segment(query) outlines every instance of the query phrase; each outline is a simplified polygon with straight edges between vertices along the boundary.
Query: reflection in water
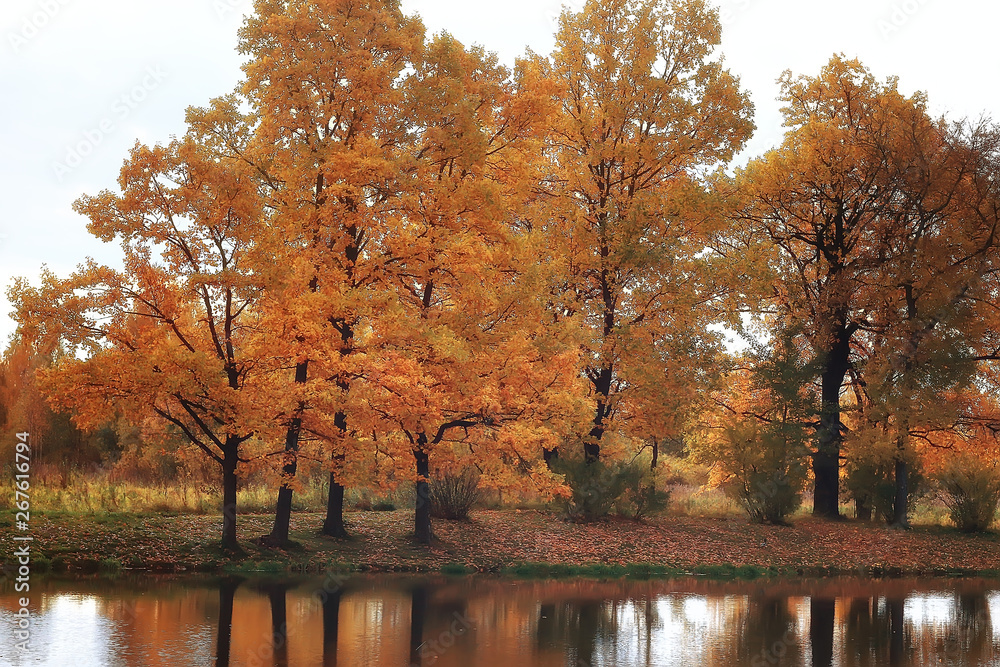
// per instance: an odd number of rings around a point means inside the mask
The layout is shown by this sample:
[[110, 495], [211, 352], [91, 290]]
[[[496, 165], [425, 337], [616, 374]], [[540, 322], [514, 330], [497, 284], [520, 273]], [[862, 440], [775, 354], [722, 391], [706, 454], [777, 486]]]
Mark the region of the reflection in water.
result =
[[7, 584], [0, 592], [0, 664], [162, 666], [197, 665], [275, 667], [318, 665], [456, 667], [596, 667], [600, 666], [741, 665], [978, 665], [995, 663], [1000, 657], [1000, 583], [980, 580], [798, 581], [716, 583], [697, 580], [600, 582], [585, 580], [527, 581], [475, 578], [369, 576], [353, 578], [333, 587], [315, 579], [171, 578], [100, 579], [33, 582], [32, 650], [27, 654], [14, 653], [13, 627], [17, 596]]
[[428, 600], [428, 588], [422, 584], [415, 585], [411, 593], [410, 628], [410, 659], [413, 664], [420, 665], [422, 661], [420, 656], [427, 653], [424, 644], [424, 626], [427, 614]]
[[219, 616], [216, 647], [216, 658], [215, 663], [216, 667], [226, 667], [229, 663], [232, 629], [232, 620], [235, 592], [243, 580], [235, 577], [226, 577], [219, 581]]
[[835, 617], [836, 600], [832, 598], [825, 598], [813, 596], [810, 600], [810, 645], [812, 657], [812, 664], [816, 667], [830, 667], [833, 663]]
[[323, 667], [336, 667], [337, 663], [338, 641], [338, 623], [341, 600], [341, 589], [338, 587], [331, 590], [324, 589], [319, 592], [322, 606], [323, 624]]
[[288, 667], [288, 629], [286, 605], [286, 596], [288, 589], [292, 587], [289, 583], [278, 581], [268, 581], [260, 583], [259, 590], [266, 595], [269, 601], [271, 621], [272, 653], [274, 667]]

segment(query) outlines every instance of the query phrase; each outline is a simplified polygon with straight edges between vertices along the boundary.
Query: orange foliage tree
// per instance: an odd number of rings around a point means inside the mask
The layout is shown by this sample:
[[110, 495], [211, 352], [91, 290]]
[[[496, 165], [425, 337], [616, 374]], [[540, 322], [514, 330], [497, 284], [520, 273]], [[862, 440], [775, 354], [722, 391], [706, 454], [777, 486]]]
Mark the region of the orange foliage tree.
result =
[[219, 156], [218, 137], [245, 142], [245, 125], [239, 117], [230, 119], [229, 130], [193, 124], [184, 138], [153, 148], [136, 144], [120, 173], [121, 195], [108, 191], [79, 199], [74, 208], [89, 218], [88, 231], [106, 241], [118, 240], [124, 253], [124, 269], [118, 270], [89, 261], [65, 280], [46, 272], [38, 289], [19, 281], [10, 292], [18, 311], [21, 335], [47, 349], [66, 349], [53, 366], [40, 373], [41, 383], [54, 407], [73, 411], [76, 423], [87, 428], [106, 423], [120, 413], [136, 424], [151, 414], [173, 425], [223, 469], [223, 547], [238, 550], [236, 535], [237, 468], [243, 443], [265, 430], [274, 397], [265, 400], [270, 359], [263, 347], [257, 303], [262, 289], [258, 274], [255, 239], [264, 220], [258, 176], [238, 161]]
[[548, 202], [541, 221], [555, 250], [562, 282], [552, 303], [563, 313], [577, 316], [582, 323], [584, 366], [593, 410], [589, 425], [581, 434], [586, 461], [598, 461], [606, 434], [676, 437], [699, 387], [705, 387], [717, 342], [705, 326], [719, 317], [719, 298], [729, 289], [719, 275], [717, 256], [707, 249], [724, 228], [724, 219], [702, 176], [731, 157], [752, 134], [752, 106], [735, 79], [712, 54], [721, 37], [718, 13], [701, 0], [660, 1], [592, 0], [578, 13], [562, 14], [552, 61], [535, 61], [556, 86], [557, 112], [552, 115], [546, 156], [552, 163], [543, 185]]
[[742, 217], [747, 235], [759, 237], [772, 248], [771, 260], [777, 279], [773, 281], [774, 301], [786, 326], [802, 330], [820, 363], [822, 409], [813, 459], [815, 515], [839, 516], [839, 473], [843, 429], [840, 404], [844, 382], [858, 358], [852, 346], [860, 329], [868, 324], [879, 307], [894, 239], [906, 234], [912, 202], [907, 193], [907, 161], [923, 134], [932, 129], [921, 97], [906, 98], [897, 92], [894, 79], [881, 84], [858, 62], [834, 57], [817, 77], [794, 78], [787, 71], [781, 80], [787, 131], [783, 145], [748, 166], [738, 177], [738, 187], [748, 198]]
[[361, 399], [352, 398], [352, 380], [362, 374], [355, 362], [365, 357], [358, 340], [358, 328], [382, 301], [378, 294], [385, 270], [384, 243], [393, 226], [400, 177], [399, 155], [409, 142], [407, 120], [401, 110], [406, 72], [419, 55], [424, 31], [419, 21], [402, 15], [397, 2], [359, 2], [355, 0], [329, 0], [321, 2], [257, 0], [254, 14], [240, 31], [240, 51], [250, 56], [243, 91], [259, 122], [251, 150], [242, 156], [264, 174], [274, 233], [283, 241], [274, 248], [284, 275], [275, 283], [272, 314], [286, 323], [284, 356], [295, 361], [298, 407], [290, 418], [286, 435], [285, 482], [280, 492], [272, 541], [286, 541], [300, 429], [326, 440], [331, 450], [330, 494], [323, 533], [343, 538], [344, 459], [358, 446], [357, 435], [372, 432]]
[[[424, 544], [431, 538], [428, 480], [432, 455], [440, 468], [474, 465], [499, 471], [501, 459], [527, 470], [537, 469], [542, 449], [506, 436], [514, 421], [519, 421], [518, 438], [551, 439], [552, 429], [573, 418], [562, 393], [575, 384], [576, 350], [567, 343], [572, 332], [562, 324], [548, 321], [539, 295], [548, 292], [548, 273], [539, 262], [544, 241], [525, 219], [537, 162], [540, 122], [550, 104], [535, 88], [529, 74], [514, 76], [480, 48], [467, 49], [446, 34], [429, 42], [407, 90], [413, 141], [406, 168], [407, 184], [401, 191], [399, 224], [386, 236], [387, 270], [395, 288], [397, 312], [373, 322], [384, 349], [376, 385], [385, 401], [380, 409], [385, 421], [401, 431], [414, 459], [417, 488], [415, 535]], [[468, 454], [458, 458], [452, 444], [460, 438]]]

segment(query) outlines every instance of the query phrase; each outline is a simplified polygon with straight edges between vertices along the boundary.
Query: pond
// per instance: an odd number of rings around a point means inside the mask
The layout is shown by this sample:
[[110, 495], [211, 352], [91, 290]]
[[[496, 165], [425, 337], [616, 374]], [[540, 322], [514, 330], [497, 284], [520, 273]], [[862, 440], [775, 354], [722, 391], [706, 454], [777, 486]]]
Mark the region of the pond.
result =
[[726, 665], [1000, 665], [1000, 581], [969, 579], [849, 579], [718, 582], [699, 579], [597, 581], [584, 579], [522, 580], [482, 577], [354, 575], [292, 578], [218, 577], [40, 578], [32, 581], [30, 641], [27, 652], [15, 647], [19, 598], [10, 580], [0, 586], [0, 664], [70, 666], [330, 666], [543, 667]]

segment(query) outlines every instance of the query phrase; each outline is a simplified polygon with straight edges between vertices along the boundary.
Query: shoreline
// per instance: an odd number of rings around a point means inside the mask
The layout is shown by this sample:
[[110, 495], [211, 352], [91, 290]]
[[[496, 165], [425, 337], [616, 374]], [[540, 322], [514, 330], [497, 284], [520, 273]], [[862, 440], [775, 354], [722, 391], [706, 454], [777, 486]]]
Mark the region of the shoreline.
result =
[[[270, 530], [271, 515], [243, 515], [237, 520], [245, 557], [233, 560], [218, 547], [219, 515], [33, 513], [32, 574], [91, 574], [95, 573], [180, 574], [186, 573], [245, 574], [394, 573], [485, 574], [525, 578], [671, 578], [748, 579], [787, 577], [969, 577], [1000, 578], [1000, 536], [993, 532], [971, 535], [939, 526], [917, 526], [907, 531], [852, 521], [829, 521], [805, 518], [788, 527], [750, 524], [746, 519], [664, 516], [640, 523], [615, 518], [588, 524], [566, 523], [553, 511], [505, 509], [473, 511], [470, 521], [434, 521], [435, 541], [427, 548], [412, 541], [412, 511], [351, 511], [344, 514], [353, 539], [339, 540], [320, 536], [321, 513], [294, 513], [290, 538], [298, 544], [289, 549], [265, 548], [255, 541]], [[7, 573], [15, 566], [13, 540], [0, 543], [0, 558]], [[0, 527], [8, 533], [13, 513], [0, 511]]]

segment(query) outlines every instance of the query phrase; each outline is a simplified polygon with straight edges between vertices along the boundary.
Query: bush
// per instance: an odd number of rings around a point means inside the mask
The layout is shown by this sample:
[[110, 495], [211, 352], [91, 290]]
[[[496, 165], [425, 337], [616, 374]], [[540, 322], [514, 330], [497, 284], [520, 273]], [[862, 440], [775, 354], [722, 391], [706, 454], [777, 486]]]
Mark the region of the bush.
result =
[[727, 494], [739, 501], [752, 523], [780, 525], [786, 523], [786, 519], [800, 507], [802, 500], [801, 485], [793, 483], [785, 470], [763, 471], [749, 470], [726, 486]]
[[435, 477], [430, 484], [430, 492], [431, 514], [434, 518], [465, 520], [473, 506], [480, 500], [482, 494], [479, 485], [479, 473], [473, 469], [467, 468], [458, 473], [446, 472]]
[[970, 455], [954, 458], [937, 476], [938, 484], [944, 495], [944, 501], [949, 510], [949, 517], [962, 532], [979, 532], [988, 529], [994, 520], [1000, 498], [1000, 470]]
[[[869, 454], [849, 459], [846, 468], [846, 477], [844, 487], [847, 494], [856, 504], [856, 514], [858, 519], [867, 520], [873, 517], [890, 524], [894, 518], [895, 492], [895, 481], [894, 460], [891, 455], [876, 451]], [[927, 492], [927, 480], [912, 459], [909, 465], [907, 479], [908, 501], [907, 505], [911, 512], [916, 500]]]
[[817, 411], [816, 398], [810, 387], [817, 372], [815, 361], [804, 357], [800, 344], [801, 331], [796, 328], [777, 328], [769, 345], [756, 345], [739, 363], [743, 368], [734, 370], [728, 377], [722, 400], [727, 409], [709, 414], [702, 435], [691, 442], [696, 458], [713, 464], [713, 478], [728, 496], [739, 503], [754, 523], [782, 524], [800, 506], [812, 437], [810, 425], [815, 422]]
[[669, 493], [657, 488], [657, 479], [640, 460], [610, 465], [602, 461], [588, 463], [583, 460], [560, 459], [555, 460], [554, 471], [563, 474], [572, 494], [566, 504], [567, 515], [574, 521], [589, 521], [606, 516], [614, 509], [617, 514], [637, 520], [666, 508], [669, 501]]
[[717, 464], [725, 477], [722, 486], [728, 496], [739, 502], [752, 522], [782, 525], [790, 515], [800, 507], [806, 474], [805, 448], [797, 425], [791, 426], [779, 424], [762, 426], [752, 419], [741, 419], [724, 429]]
[[617, 514], [638, 521], [652, 514], [660, 513], [669, 506], [670, 494], [665, 488], [659, 488], [657, 476], [645, 465], [637, 461], [621, 466], [617, 474], [623, 490], [613, 504]]

